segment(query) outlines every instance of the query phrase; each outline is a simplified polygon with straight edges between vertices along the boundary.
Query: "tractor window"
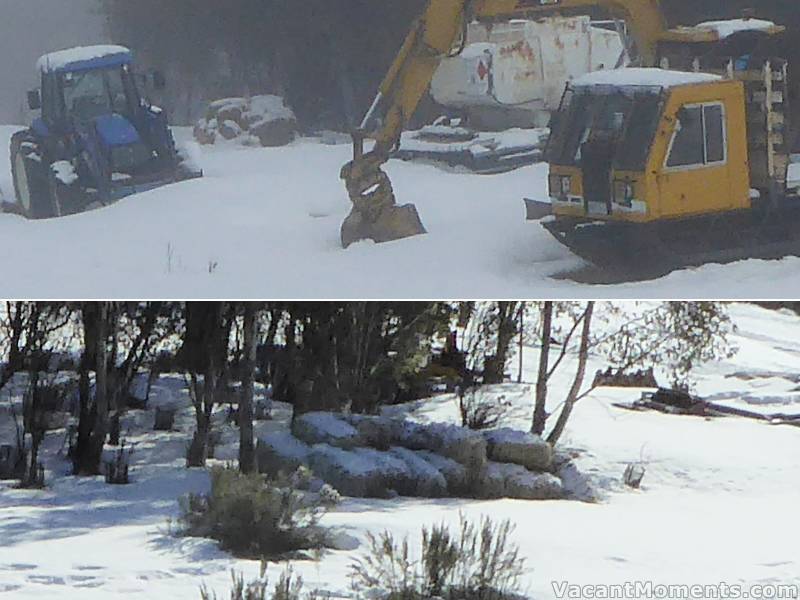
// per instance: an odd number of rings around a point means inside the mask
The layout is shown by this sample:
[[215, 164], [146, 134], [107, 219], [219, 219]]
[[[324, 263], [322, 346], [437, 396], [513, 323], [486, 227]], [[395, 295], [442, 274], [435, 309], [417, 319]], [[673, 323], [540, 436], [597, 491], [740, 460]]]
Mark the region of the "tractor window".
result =
[[68, 72], [63, 75], [62, 82], [64, 105], [68, 114], [80, 121], [86, 122], [102, 115], [113, 113], [126, 114], [128, 110], [127, 96], [120, 68], [79, 72]]
[[723, 106], [718, 103], [701, 105], [685, 106], [679, 111], [678, 120], [675, 133], [667, 162], [667, 167], [691, 167], [718, 164], [726, 161], [726, 137], [724, 113]]

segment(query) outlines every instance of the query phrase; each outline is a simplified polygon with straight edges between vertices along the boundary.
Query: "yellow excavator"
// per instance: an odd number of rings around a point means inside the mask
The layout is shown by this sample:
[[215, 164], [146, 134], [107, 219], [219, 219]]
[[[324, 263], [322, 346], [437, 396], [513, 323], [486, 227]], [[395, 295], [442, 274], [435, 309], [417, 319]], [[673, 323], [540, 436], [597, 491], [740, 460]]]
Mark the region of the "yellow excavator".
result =
[[[800, 203], [784, 200], [789, 160], [788, 75], [787, 62], [773, 55], [770, 42], [786, 29], [751, 17], [669, 29], [658, 0], [430, 0], [423, 15], [415, 22], [354, 139], [354, 158], [341, 172], [354, 207], [342, 227], [342, 246], [367, 238], [380, 243], [426, 232], [413, 205], [398, 206], [389, 179], [382, 168], [398, 145], [401, 134], [429, 86], [442, 59], [460, 52], [466, 42], [466, 26], [474, 20], [492, 22], [602, 9], [626, 23], [629, 37], [626, 42], [635, 67], [589, 74], [568, 84], [559, 110], [554, 116], [547, 155], [550, 166], [550, 204], [527, 201], [529, 218], [540, 220], [554, 236], [588, 261], [605, 268], [627, 270], [638, 265], [659, 263], [659, 271], [667, 272], [676, 266], [751, 256], [779, 256], [786, 253], [785, 238], [793, 233], [792, 223], [800, 223]], [[372, 137], [373, 147], [365, 152], [364, 140]]]

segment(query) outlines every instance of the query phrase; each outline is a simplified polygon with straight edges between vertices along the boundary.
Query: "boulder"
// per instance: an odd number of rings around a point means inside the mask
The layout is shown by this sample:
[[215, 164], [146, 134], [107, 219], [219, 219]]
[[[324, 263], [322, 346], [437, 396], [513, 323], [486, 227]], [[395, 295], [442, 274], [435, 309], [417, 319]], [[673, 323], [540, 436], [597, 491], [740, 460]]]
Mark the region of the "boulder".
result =
[[370, 448], [355, 448], [354, 453], [359, 459], [371, 463], [378, 472], [381, 478], [379, 497], [391, 497], [395, 495], [414, 496], [417, 488], [417, 483], [411, 470], [406, 462], [400, 457], [390, 452], [385, 452]]
[[532, 471], [547, 471], [552, 467], [553, 455], [551, 446], [539, 436], [524, 431], [507, 428], [503, 428], [484, 432], [487, 445], [488, 458], [492, 461], [520, 465]]
[[309, 465], [315, 474], [332, 486], [342, 494], [355, 497], [376, 497], [383, 498], [393, 496], [387, 486], [387, 479], [399, 479], [398, 464], [390, 465], [385, 461], [376, 462], [373, 456], [361, 452], [346, 450], [326, 444], [318, 444], [313, 446], [309, 458]]
[[455, 461], [466, 468], [467, 487], [470, 488], [482, 479], [487, 462], [487, 444], [483, 437], [480, 433], [455, 425], [440, 423], [425, 425], [409, 422], [404, 422], [400, 434], [400, 440], [398, 445], [414, 450], [423, 450], [435, 453]]
[[459, 463], [453, 460], [432, 452], [423, 450], [421, 451], [414, 451], [417, 455], [435, 467], [443, 476], [446, 482], [449, 495], [454, 496], [464, 496], [470, 493], [470, 484], [466, 467]]
[[288, 474], [296, 472], [300, 467], [308, 465], [311, 447], [296, 438], [288, 432], [280, 431], [275, 431], [260, 437], [257, 444], [257, 463], [260, 472], [272, 476], [282, 473]]
[[367, 446], [380, 450], [387, 450], [401, 440], [404, 421], [381, 416], [357, 415], [351, 415], [345, 418], [358, 432], [362, 443]]
[[328, 412], [309, 412], [295, 418], [292, 425], [292, 433], [298, 438], [309, 445], [320, 444], [326, 444], [345, 449], [351, 449], [364, 444], [357, 429], [339, 416]]
[[447, 496], [448, 490], [447, 480], [441, 471], [417, 452], [401, 447], [394, 447], [390, 449], [390, 454], [402, 460], [410, 471], [411, 481], [410, 489], [406, 490], [407, 495], [418, 497], [426, 497], [435, 498]]
[[213, 127], [211, 122], [205, 119], [201, 119], [194, 127], [193, 134], [195, 140], [202, 145], [213, 145], [216, 141], [217, 135], [216, 131], [217, 127], [217, 122], [215, 118], [213, 121]]
[[504, 497], [517, 499], [532, 500], [558, 499], [564, 497], [564, 490], [560, 479], [549, 473], [534, 473], [522, 466], [508, 463], [489, 462], [479, 489], [480, 495], [485, 498], [500, 498]]
[[[209, 104], [205, 118], [209, 121], [213, 119], [225, 120], [219, 116], [221, 115], [235, 116], [238, 115], [241, 119], [241, 115], [247, 110], [248, 104], [247, 99], [240, 97], [233, 97], [229, 98], [225, 98], [214, 101]], [[231, 120], [239, 120], [235, 118]]]
[[221, 121], [218, 130], [219, 134], [226, 140], [232, 140], [242, 135], [243, 131], [241, 127], [235, 121], [229, 120]]
[[250, 125], [250, 134], [258, 139], [262, 147], [276, 147], [288, 145], [296, 139], [297, 131], [297, 122], [280, 119], [278, 120], [260, 120]]

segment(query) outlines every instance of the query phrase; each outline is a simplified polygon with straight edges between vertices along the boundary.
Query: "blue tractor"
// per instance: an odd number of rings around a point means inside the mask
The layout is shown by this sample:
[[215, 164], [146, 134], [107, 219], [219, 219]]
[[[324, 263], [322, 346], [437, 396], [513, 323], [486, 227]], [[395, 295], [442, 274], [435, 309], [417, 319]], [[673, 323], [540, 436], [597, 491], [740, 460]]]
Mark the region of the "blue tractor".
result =
[[30, 128], [16, 133], [11, 140], [10, 156], [18, 209], [28, 218], [43, 219], [77, 213], [95, 206], [107, 205], [127, 196], [179, 181], [202, 176], [177, 149], [165, 115], [159, 108], [150, 104], [140, 92], [149, 85], [158, 90], [164, 87], [164, 77], [156, 73], [146, 77], [134, 74], [132, 51], [120, 46], [93, 46], [61, 51], [43, 56], [37, 66], [41, 76], [41, 88], [28, 93], [28, 102], [31, 110], [41, 110], [41, 116], [35, 119]]

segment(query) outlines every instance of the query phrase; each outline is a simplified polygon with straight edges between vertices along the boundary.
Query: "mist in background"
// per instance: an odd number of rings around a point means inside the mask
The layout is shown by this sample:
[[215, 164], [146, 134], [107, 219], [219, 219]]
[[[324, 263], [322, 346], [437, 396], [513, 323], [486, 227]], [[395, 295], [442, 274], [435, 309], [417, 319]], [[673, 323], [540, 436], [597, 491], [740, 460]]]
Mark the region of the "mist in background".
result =
[[0, 124], [21, 124], [27, 119], [25, 91], [37, 86], [36, 61], [40, 55], [50, 51], [80, 45], [107, 42], [105, 20], [99, 13], [97, 0], [0, 0]]

